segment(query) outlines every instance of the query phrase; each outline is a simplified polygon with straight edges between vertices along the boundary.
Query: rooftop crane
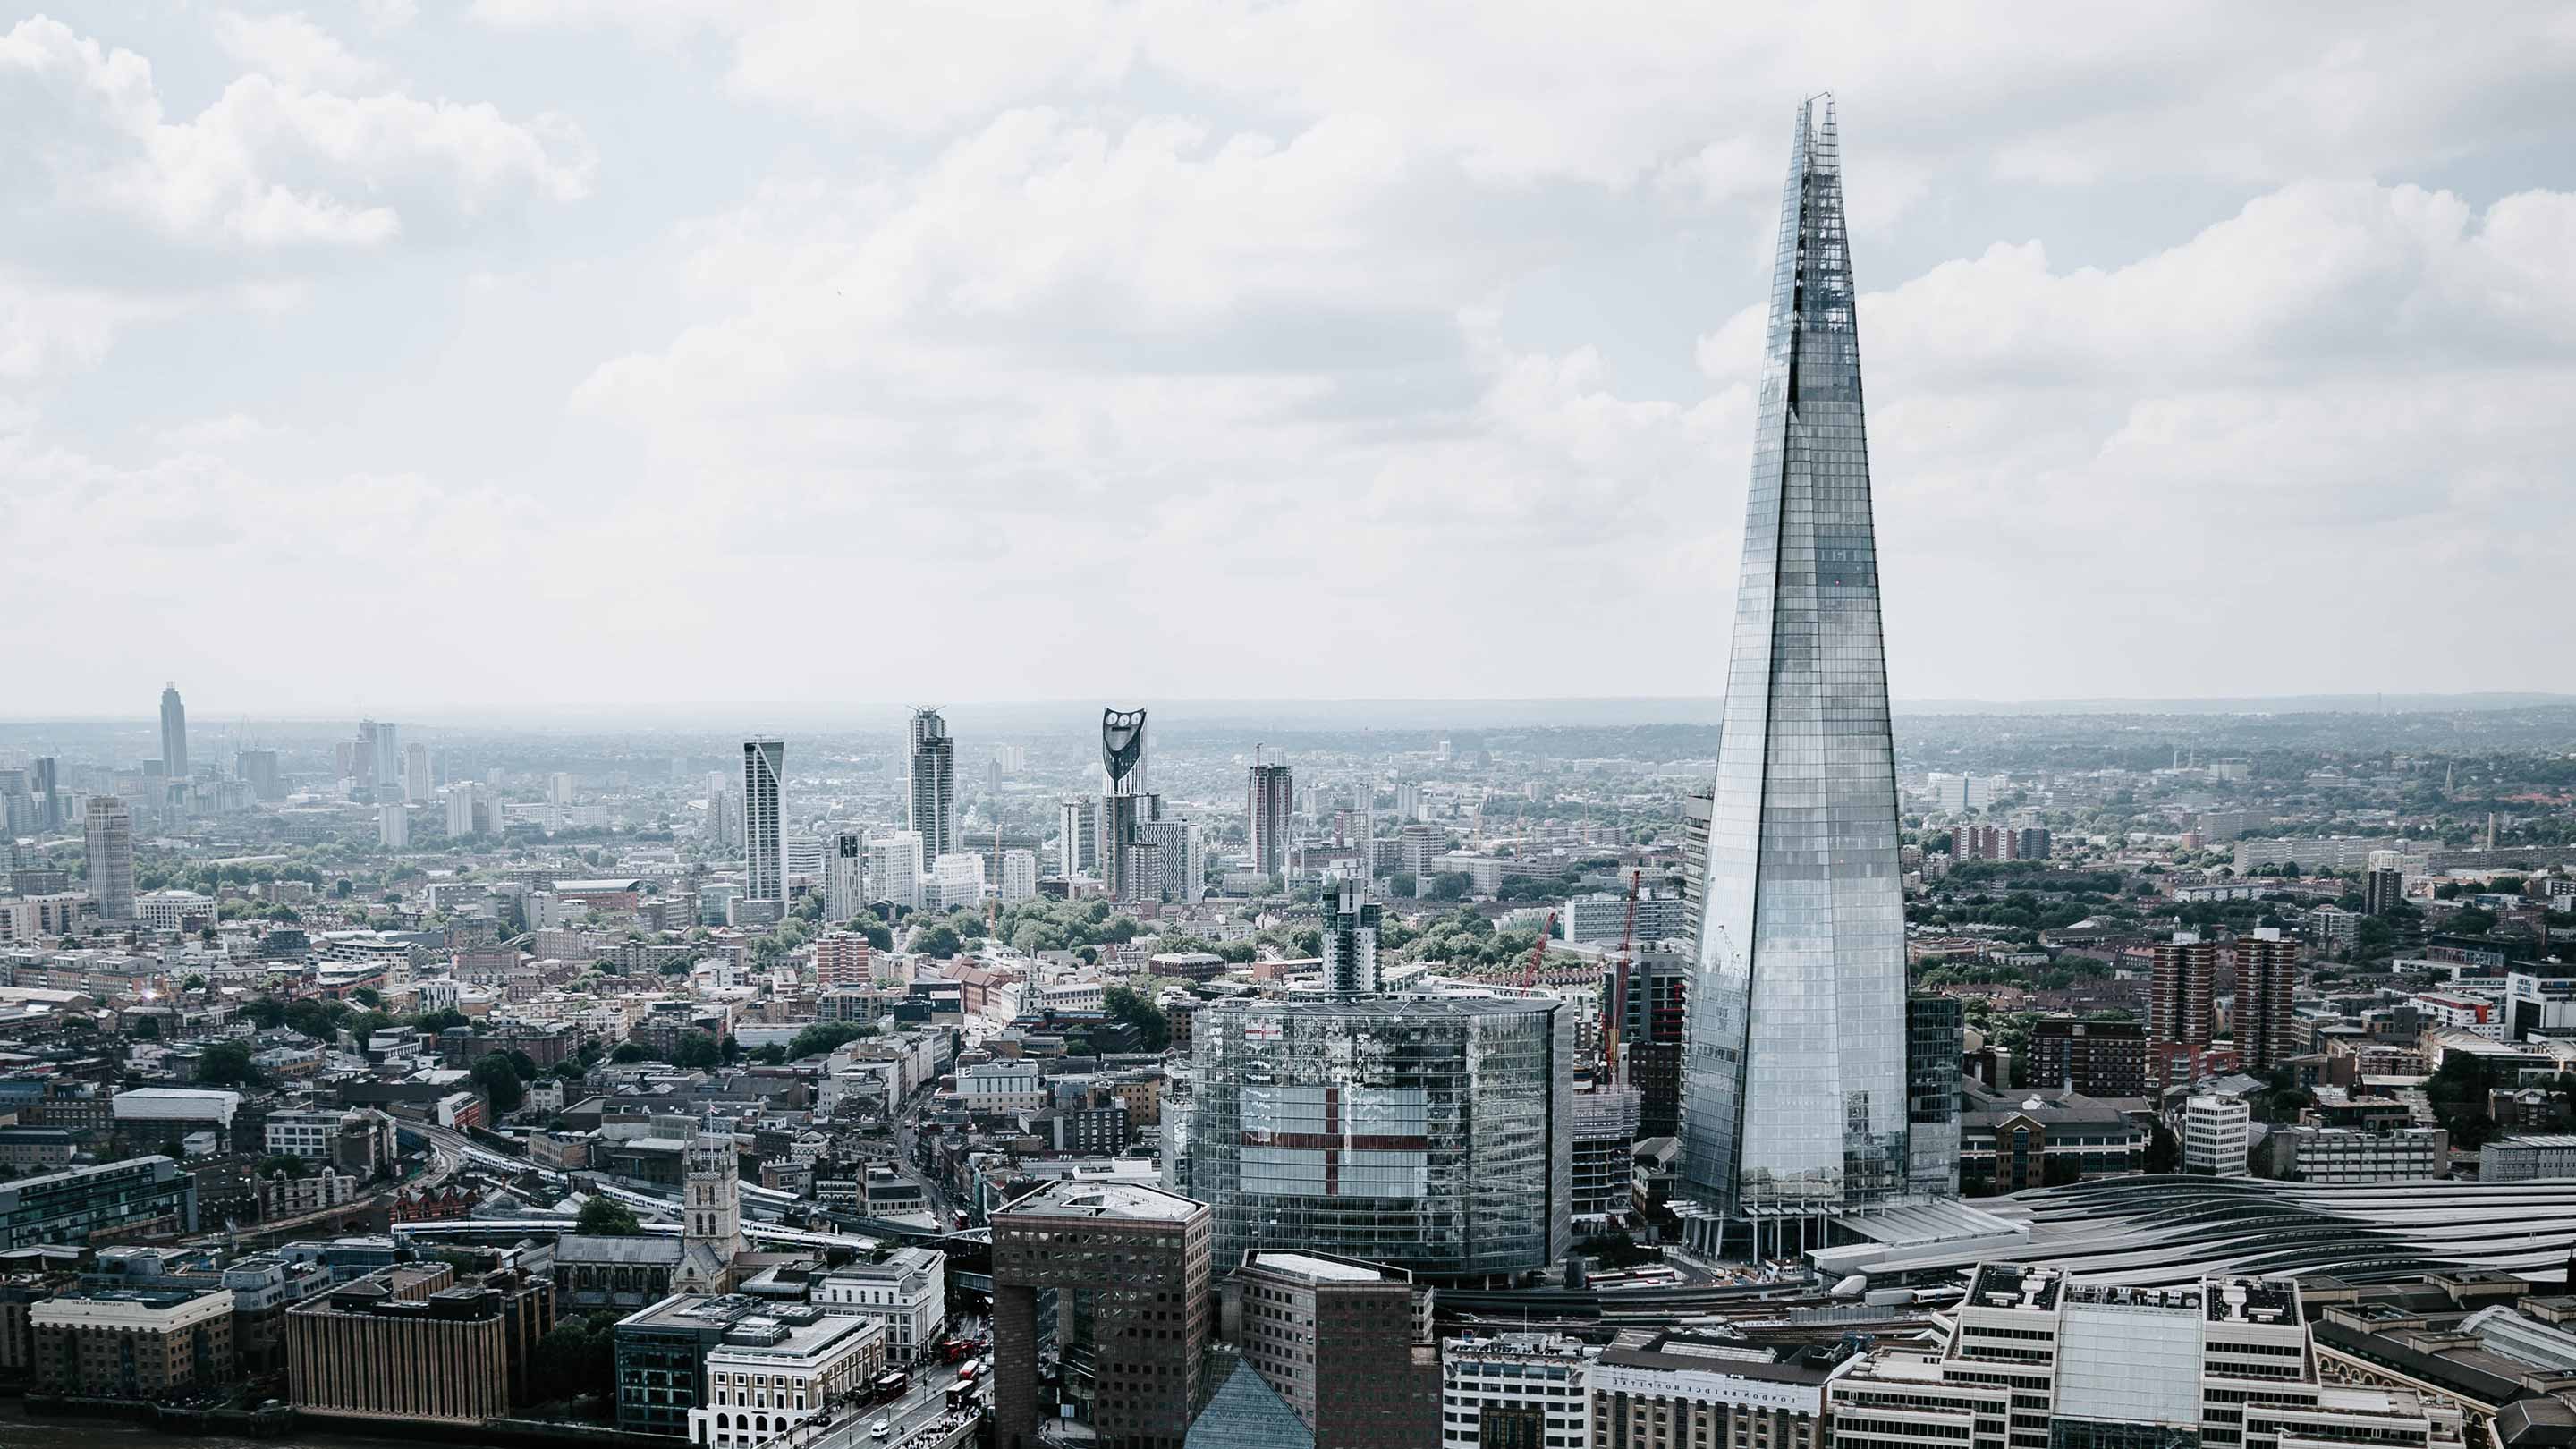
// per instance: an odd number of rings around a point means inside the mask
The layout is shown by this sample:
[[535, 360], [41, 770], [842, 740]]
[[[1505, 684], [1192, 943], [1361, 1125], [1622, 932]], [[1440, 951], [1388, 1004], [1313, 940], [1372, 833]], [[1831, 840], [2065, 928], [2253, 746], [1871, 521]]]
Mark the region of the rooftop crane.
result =
[[1549, 912], [1539, 937], [1531, 952], [1524, 975], [1523, 986], [1528, 988], [1536, 986], [1543, 956], [1552, 936], [1558, 913], [1553, 907]]
[[1604, 995], [1604, 1075], [1613, 1086], [1622, 1082], [1619, 1054], [1620, 1032], [1624, 1022], [1634, 935], [1634, 928], [1642, 868], [1632, 868], [1626, 898], [1625, 921], [1611, 990]]

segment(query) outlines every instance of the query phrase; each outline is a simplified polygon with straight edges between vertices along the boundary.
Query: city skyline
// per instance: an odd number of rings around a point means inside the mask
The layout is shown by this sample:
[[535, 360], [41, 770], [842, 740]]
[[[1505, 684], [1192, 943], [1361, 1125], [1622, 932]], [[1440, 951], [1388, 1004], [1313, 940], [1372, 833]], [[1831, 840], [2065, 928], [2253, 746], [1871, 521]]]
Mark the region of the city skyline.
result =
[[[418, 600], [406, 559], [442, 559], [441, 627], [466, 635], [588, 616], [626, 621], [585, 645], [593, 676], [676, 681], [658, 690], [713, 703], [715, 674], [802, 703], [848, 690], [702, 604], [754, 592], [799, 618], [835, 600], [845, 537], [905, 537], [867, 565], [878, 587], [922, 598], [965, 556], [982, 582], [952, 602], [955, 636], [1004, 641], [989, 659], [900, 635], [870, 665], [928, 696], [1519, 695], [1532, 657], [1565, 660], [1548, 693], [1714, 692], [1717, 676], [1674, 679], [1648, 636], [1556, 602], [1575, 581], [1617, 579], [1626, 618], [1719, 610], [1737, 521], [1692, 510], [1696, 482], [1741, 446], [1761, 299], [1769, 129], [1799, 76], [1833, 84], [1869, 142], [1854, 150], [1876, 374], [1910, 401], [1878, 418], [1882, 517], [1909, 546], [1885, 560], [1898, 699], [2475, 689], [2518, 678], [2554, 581], [2546, 542], [2511, 523], [2565, 490], [2571, 357], [2563, 220], [2576, 205], [2576, 157], [2533, 142], [2570, 124], [2569, 41], [2536, 15], [2460, 30], [2405, 12], [2008, 19], [1917, 18], [1857, 35], [1830, 16], [1648, 16], [1578, 36], [1479, 26], [1470, 45], [1311, 9], [1114, 17], [1027, 39], [1025, 64], [980, 53], [971, 11], [943, 12], [914, 35], [961, 83], [927, 90], [850, 16], [511, 3], [452, 12], [395, 4], [330, 15], [190, 9], [6, 22], [5, 98], [53, 163], [10, 173], [22, 225], [0, 249], [0, 304], [20, 323], [0, 371], [1, 516], [15, 532], [131, 537], [129, 587], [97, 592], [91, 559], [41, 556], [0, 584], [13, 617], [77, 590], [103, 593], [90, 635], [181, 638], [212, 599], [286, 608], [332, 675], [298, 669], [295, 649], [150, 661], [59, 633], [27, 642], [58, 711], [127, 713], [166, 675], [184, 675], [200, 729], [248, 709], [429, 715], [585, 702], [540, 650], [422, 681], [381, 644]], [[2490, 630], [2409, 608], [2283, 645], [2266, 624], [2367, 588], [2351, 559], [2392, 559], [2419, 590], [2474, 589]], [[1094, 691], [1076, 654], [1019, 643], [1069, 597], [1095, 637], [1161, 641]], [[1292, 591], [1339, 602], [1241, 652], [1241, 621]], [[797, 498], [797, 524], [720, 550], [745, 497]], [[1970, 586], [2053, 603], [1964, 626], [1944, 604]], [[1438, 629], [1445, 646], [1395, 660], [1365, 645], [1393, 619]], [[1145, 548], [1154, 590], [1097, 590], [1094, 560]], [[314, 149], [339, 106], [384, 117], [358, 153]], [[1348, 546], [1319, 550], [1298, 517], [1332, 518]], [[1502, 559], [1561, 587], [1498, 588]], [[225, 368], [187, 365], [220, 336]]]

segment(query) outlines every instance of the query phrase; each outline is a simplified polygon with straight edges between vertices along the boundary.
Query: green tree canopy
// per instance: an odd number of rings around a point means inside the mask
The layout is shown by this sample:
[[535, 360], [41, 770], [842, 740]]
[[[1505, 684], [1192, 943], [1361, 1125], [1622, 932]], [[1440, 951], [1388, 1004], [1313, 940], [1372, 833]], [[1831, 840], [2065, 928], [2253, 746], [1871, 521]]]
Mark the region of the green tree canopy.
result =
[[470, 1070], [473, 1081], [490, 1102], [496, 1115], [505, 1116], [517, 1110], [525, 1101], [525, 1089], [521, 1078], [507, 1056], [498, 1052], [487, 1054], [473, 1064]]
[[635, 1236], [641, 1233], [640, 1221], [631, 1209], [616, 1200], [596, 1195], [585, 1202], [577, 1217], [577, 1231], [582, 1234], [596, 1236]]

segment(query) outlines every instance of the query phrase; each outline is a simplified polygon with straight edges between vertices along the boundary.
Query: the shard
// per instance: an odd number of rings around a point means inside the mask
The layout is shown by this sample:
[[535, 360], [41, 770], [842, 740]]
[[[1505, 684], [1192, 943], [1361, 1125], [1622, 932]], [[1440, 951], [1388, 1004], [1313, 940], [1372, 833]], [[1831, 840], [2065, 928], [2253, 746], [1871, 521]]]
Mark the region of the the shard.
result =
[[1681, 1108], [1684, 1193], [1722, 1223], [1781, 1221], [1861, 1206], [1905, 1193], [1908, 1163], [1906, 996], [1897, 809], [1853, 284], [1832, 102], [1820, 96], [1800, 106], [1783, 198], [1710, 827]]

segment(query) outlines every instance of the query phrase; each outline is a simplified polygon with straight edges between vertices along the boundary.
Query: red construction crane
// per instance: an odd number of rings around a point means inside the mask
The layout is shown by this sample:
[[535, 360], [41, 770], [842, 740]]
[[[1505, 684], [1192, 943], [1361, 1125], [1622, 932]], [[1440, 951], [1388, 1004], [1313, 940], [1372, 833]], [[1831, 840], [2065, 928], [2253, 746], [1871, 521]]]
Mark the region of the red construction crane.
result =
[[1552, 938], [1553, 928], [1557, 918], [1557, 910], [1551, 909], [1537, 941], [1534, 945], [1526, 967], [1523, 986], [1527, 988], [1536, 986], [1541, 964], [1547, 945]]

